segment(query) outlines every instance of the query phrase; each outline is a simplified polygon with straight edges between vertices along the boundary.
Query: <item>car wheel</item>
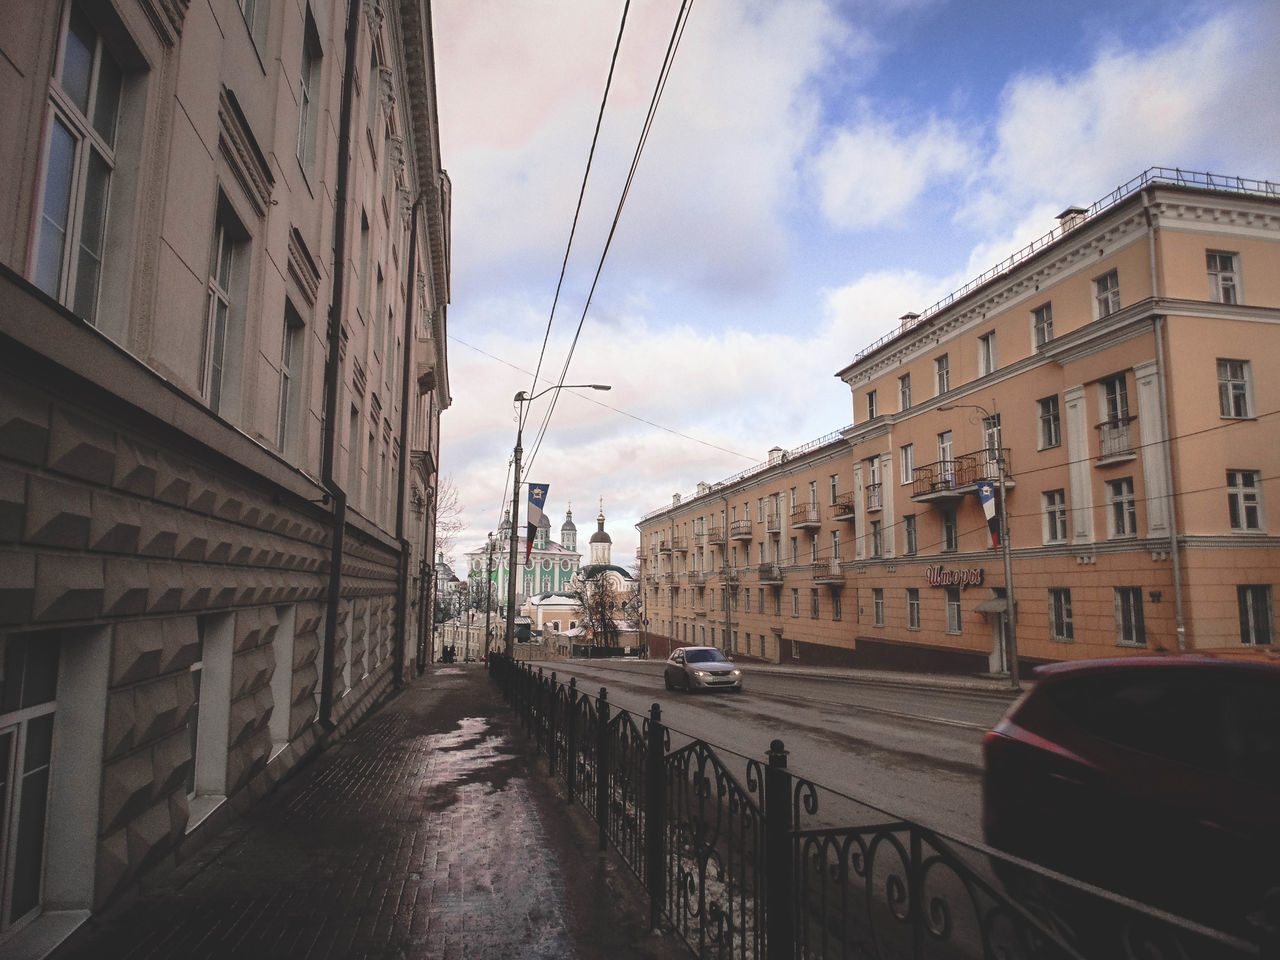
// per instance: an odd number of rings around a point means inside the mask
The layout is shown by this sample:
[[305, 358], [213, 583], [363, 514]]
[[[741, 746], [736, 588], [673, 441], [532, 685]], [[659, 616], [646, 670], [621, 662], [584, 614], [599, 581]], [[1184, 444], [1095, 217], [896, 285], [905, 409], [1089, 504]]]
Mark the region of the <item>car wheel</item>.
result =
[[673, 691], [673, 685], [670, 678], [670, 675], [664, 672], [664, 684], [667, 691]]

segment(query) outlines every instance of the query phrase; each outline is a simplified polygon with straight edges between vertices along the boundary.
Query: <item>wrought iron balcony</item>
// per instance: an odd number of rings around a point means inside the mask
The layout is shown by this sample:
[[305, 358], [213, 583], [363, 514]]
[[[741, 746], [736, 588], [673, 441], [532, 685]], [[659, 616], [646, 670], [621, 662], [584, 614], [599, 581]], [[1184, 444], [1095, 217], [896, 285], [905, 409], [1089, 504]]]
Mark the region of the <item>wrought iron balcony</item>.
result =
[[732, 521], [730, 525], [730, 539], [740, 541], [750, 541], [752, 538], [752, 521], [748, 519]]
[[1000, 474], [1000, 461], [1003, 460], [1006, 488], [1013, 489], [1015, 485], [1012, 475], [1008, 448], [986, 448], [951, 459], [938, 461], [914, 469], [912, 499], [917, 502], [956, 499], [977, 491], [977, 484], [982, 480], [996, 481]]
[[740, 569], [732, 567], [722, 567], [718, 572], [718, 578], [723, 586], [732, 587], [737, 587], [740, 577]]
[[853, 493], [847, 493], [838, 495], [833, 506], [833, 519], [851, 522], [855, 520], [856, 512], [856, 495]]
[[880, 482], [866, 484], [865, 490], [866, 494], [866, 509], [869, 513], [882, 510], [882, 490], [883, 484]]
[[687, 575], [690, 586], [704, 586], [706, 582], [706, 575], [704, 571], [700, 570], [691, 570]]
[[766, 532], [772, 536], [776, 537], [780, 536], [783, 524], [783, 518], [781, 513], [770, 512], [766, 516], [765, 527], [766, 525]]
[[1105, 421], [1097, 425], [1099, 433], [1099, 463], [1120, 462], [1132, 459], [1136, 456], [1131, 437], [1130, 424], [1137, 418], [1130, 416]]
[[838, 558], [834, 558], [829, 561], [811, 564], [811, 575], [814, 583], [822, 585], [830, 585], [843, 584], [845, 580], [845, 575]]
[[667, 537], [662, 537], [659, 541], [658, 549], [660, 553], [670, 553], [672, 549], [672, 545], [671, 540]]
[[808, 529], [819, 528], [821, 524], [820, 510], [817, 504], [801, 504], [792, 511], [790, 517], [790, 525], [792, 529]]
[[688, 550], [688, 538], [685, 536], [674, 536], [670, 539], [672, 551], [685, 554]]
[[723, 545], [725, 542], [725, 532], [723, 527], [712, 526], [707, 528], [706, 533], [707, 542], [711, 544], [719, 544]]
[[772, 563], [765, 563], [759, 565], [757, 570], [758, 580], [761, 585], [781, 585], [783, 582], [783, 575], [779, 565]]

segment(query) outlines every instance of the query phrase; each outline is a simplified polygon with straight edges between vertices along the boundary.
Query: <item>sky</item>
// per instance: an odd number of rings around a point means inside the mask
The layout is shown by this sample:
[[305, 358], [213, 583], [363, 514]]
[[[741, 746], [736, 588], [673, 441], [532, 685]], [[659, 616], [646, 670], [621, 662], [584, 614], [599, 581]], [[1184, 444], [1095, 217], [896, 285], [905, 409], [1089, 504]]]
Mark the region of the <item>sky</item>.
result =
[[519, 390], [532, 395], [562, 382], [610, 384], [610, 392], [555, 388], [527, 405], [521, 477], [550, 487], [545, 508], [555, 538], [570, 504], [583, 552], [602, 503], [616, 564], [633, 566], [641, 516], [765, 461], [771, 446], [793, 449], [852, 423], [851, 390], [834, 375], [862, 349], [1057, 225], [1054, 216], [1070, 205], [1087, 206], [1154, 165], [1280, 181], [1280, 4], [1270, 0], [1071, 0], [694, 0], [631, 181], [626, 184], [682, 0], [631, 0], [585, 191], [582, 186], [626, 0], [432, 0], [442, 155], [452, 183], [451, 302], [448, 309], [450, 406], [441, 419], [441, 471], [457, 492], [464, 524], [451, 559], [482, 545], [510, 502]]

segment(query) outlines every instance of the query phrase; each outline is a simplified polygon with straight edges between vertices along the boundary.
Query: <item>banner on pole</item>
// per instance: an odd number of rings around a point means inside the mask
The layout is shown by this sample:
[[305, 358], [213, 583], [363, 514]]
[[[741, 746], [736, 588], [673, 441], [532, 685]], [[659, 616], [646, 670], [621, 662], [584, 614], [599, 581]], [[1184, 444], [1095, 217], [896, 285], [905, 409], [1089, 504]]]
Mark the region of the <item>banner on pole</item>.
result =
[[996, 514], [996, 507], [994, 486], [990, 481], [985, 480], [978, 482], [978, 494], [987, 522], [991, 537], [992, 549], [999, 548], [999, 524]]
[[544, 514], [543, 509], [548, 488], [546, 484], [529, 483], [529, 498], [527, 512], [527, 533], [526, 552], [524, 562], [528, 564], [531, 554], [531, 550]]

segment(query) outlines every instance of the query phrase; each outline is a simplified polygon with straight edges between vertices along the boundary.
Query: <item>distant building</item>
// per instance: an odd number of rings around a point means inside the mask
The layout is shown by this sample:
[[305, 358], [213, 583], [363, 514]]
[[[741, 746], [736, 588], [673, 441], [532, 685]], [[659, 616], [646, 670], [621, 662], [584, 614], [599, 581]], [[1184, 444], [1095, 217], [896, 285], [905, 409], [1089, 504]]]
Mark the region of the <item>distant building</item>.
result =
[[776, 447], [762, 464], [646, 515], [639, 524], [645, 604], [654, 644], [706, 643], [770, 661], [1006, 672], [1003, 624], [1009, 590], [984, 503], [998, 516], [1000, 467], [1004, 467], [1019, 660], [1034, 663], [1154, 651], [1211, 651], [1241, 656], [1273, 649], [1280, 542], [1266, 506], [1280, 502], [1280, 192], [1278, 184], [1156, 168], [1088, 208], [1068, 208], [1054, 231], [920, 315], [906, 314], [891, 333], [862, 350], [837, 375], [850, 387], [854, 424], [787, 453]]
[[[564, 589], [579, 569], [581, 556], [576, 550], [576, 530], [570, 508], [561, 529], [561, 542], [550, 540], [550, 522], [545, 513], [538, 528], [528, 562], [524, 562], [527, 537], [518, 533], [517, 560], [522, 565], [516, 584], [516, 608], [520, 608], [527, 597]], [[489, 547], [485, 545], [465, 553], [471, 596], [482, 605], [484, 579], [488, 570], [495, 609], [506, 609], [511, 526], [508, 510], [495, 536], [491, 562]]]
[[38, 956], [102, 906], [127, 897], [150, 869], [183, 858], [417, 669], [432, 614], [425, 576], [433, 560], [440, 415], [451, 403], [447, 365], [450, 187], [440, 154], [429, 3], [56, 0], [5, 4], [0, 119], [0, 603], [0, 811], [0, 955]]

